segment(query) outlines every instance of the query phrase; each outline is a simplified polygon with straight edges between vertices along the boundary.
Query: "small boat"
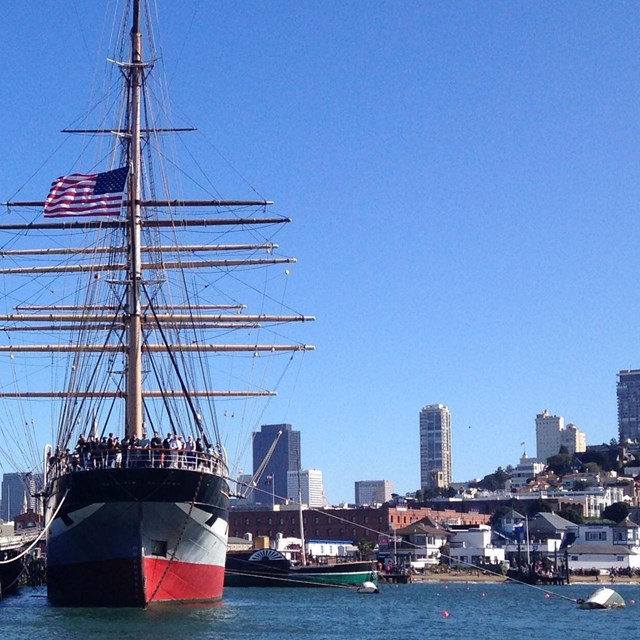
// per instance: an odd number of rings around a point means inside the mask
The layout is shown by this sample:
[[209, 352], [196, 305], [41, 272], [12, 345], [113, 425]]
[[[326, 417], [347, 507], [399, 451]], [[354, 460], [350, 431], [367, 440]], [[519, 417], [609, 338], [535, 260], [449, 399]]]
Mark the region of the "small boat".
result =
[[606, 587], [601, 587], [591, 594], [586, 600], [580, 599], [577, 601], [580, 608], [583, 609], [605, 609], [624, 608], [626, 604], [623, 598], [613, 589]]
[[29, 576], [29, 569], [33, 561], [33, 556], [29, 554], [30, 548], [34, 546], [37, 538], [37, 531], [14, 535], [0, 535], [0, 598], [17, 592], [20, 586]]
[[272, 549], [263, 549], [256, 551], [227, 553], [225, 580], [225, 587], [302, 587], [347, 586], [360, 587], [367, 583], [377, 587], [378, 576], [371, 561], [350, 561], [333, 564], [317, 564], [301, 566], [295, 566], [279, 551]]
[[365, 581], [359, 588], [358, 586], [357, 592], [363, 594], [379, 593], [379, 589], [378, 585], [369, 581]]
[[19, 585], [21, 576], [24, 570], [24, 565], [20, 556], [22, 549], [20, 546], [3, 547], [0, 540], [0, 599], [6, 596], [17, 592]]

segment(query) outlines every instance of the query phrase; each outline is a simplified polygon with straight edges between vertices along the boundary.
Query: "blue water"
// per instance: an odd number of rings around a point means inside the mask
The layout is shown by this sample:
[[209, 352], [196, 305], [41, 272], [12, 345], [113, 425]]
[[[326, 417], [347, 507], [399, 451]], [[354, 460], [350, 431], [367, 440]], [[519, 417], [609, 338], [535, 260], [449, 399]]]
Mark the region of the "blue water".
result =
[[[227, 589], [222, 604], [203, 606], [156, 606], [143, 610], [54, 608], [48, 605], [43, 589], [24, 589], [21, 594], [0, 601], [0, 635], [2, 639], [89, 640], [101, 638], [170, 640], [306, 639], [393, 640], [456, 639], [501, 640], [505, 638], [567, 640], [604, 637], [635, 637], [640, 624], [640, 586], [616, 585], [616, 589], [627, 601], [627, 609], [606, 611], [583, 611], [565, 599], [545, 597], [545, 593], [529, 587], [511, 584], [413, 584], [409, 585], [383, 585], [379, 595], [362, 595], [346, 589]], [[569, 598], [587, 597], [596, 587], [590, 584], [555, 587], [554, 592]]]

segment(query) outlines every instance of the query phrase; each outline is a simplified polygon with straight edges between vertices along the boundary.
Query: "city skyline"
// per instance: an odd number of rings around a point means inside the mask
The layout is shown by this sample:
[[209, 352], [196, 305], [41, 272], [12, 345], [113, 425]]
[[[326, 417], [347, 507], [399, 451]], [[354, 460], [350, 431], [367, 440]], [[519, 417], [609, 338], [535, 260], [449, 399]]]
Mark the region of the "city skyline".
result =
[[[325, 495], [322, 469], [301, 469], [302, 448], [301, 432], [293, 429], [292, 424], [264, 424], [253, 435], [253, 473], [256, 485], [251, 485], [252, 476], [243, 474], [236, 479], [244, 484], [239, 488], [243, 492], [250, 486], [258, 487], [249, 496], [247, 503], [282, 504], [287, 501], [297, 502], [292, 493], [302, 492], [302, 503], [315, 508], [351, 502], [347, 500], [329, 501]], [[526, 450], [517, 463], [507, 462], [497, 466], [514, 468], [514, 486], [525, 486], [527, 478], [540, 472], [544, 454], [555, 455], [561, 446], [566, 446], [569, 453], [585, 451], [586, 435], [573, 424], [564, 425], [564, 416], [552, 415], [545, 409], [534, 417], [534, 430], [537, 444], [536, 457], [526, 457]], [[418, 489], [437, 488], [424, 481], [433, 470], [433, 451], [427, 454], [427, 433], [441, 444], [443, 430], [449, 454], [448, 468], [450, 469], [453, 450], [451, 445], [452, 413], [446, 405], [439, 403], [424, 406], [420, 412], [420, 434], [425, 446], [416, 451], [420, 463], [421, 479], [417, 486], [404, 491], [405, 495]], [[0, 509], [8, 509], [8, 503], [22, 502], [29, 508], [34, 508], [34, 498], [26, 493], [25, 476], [30, 487], [35, 487], [37, 473], [29, 472], [3, 473]], [[353, 504], [370, 504], [358, 498], [360, 491], [374, 502], [387, 502], [393, 489], [393, 480], [355, 481], [355, 498]], [[639, 404], [635, 401], [640, 385], [640, 370], [621, 370], [617, 375], [619, 380], [624, 380], [623, 393], [628, 392], [631, 398], [631, 407], [637, 409]], [[444, 488], [453, 482], [462, 484], [479, 479], [483, 476], [491, 473], [494, 469], [486, 469], [482, 475], [463, 479], [453, 478], [439, 468], [436, 481]], [[618, 388], [619, 423], [629, 415], [629, 403], [620, 402], [621, 383]], [[276, 488], [277, 478], [282, 480], [284, 466], [291, 467], [284, 471], [285, 491]], [[546, 449], [541, 459], [540, 454], [541, 442]], [[437, 452], [438, 461], [442, 459], [442, 449]], [[10, 486], [17, 488], [12, 499]], [[372, 496], [381, 496], [385, 499], [373, 500]], [[624, 387], [630, 384], [631, 390]], [[430, 483], [434, 482], [432, 473]]]
[[[631, 3], [475, 3], [373, 2], [366, 11], [354, 1], [325, 12], [312, 3], [253, 4], [188, 0], [160, 5], [158, 31], [177, 125], [198, 128], [179, 139], [197, 148], [203, 175], [216, 176], [210, 191], [231, 198], [257, 193], [277, 203], [277, 212], [294, 220], [276, 239], [298, 262], [287, 267], [284, 308], [318, 317], [295, 335], [318, 350], [294, 360], [276, 396], [262, 412], [239, 402], [219, 403], [219, 425], [234, 473], [251, 468], [251, 434], [262, 423], [291, 423], [304, 432], [309, 466], [322, 469], [329, 502], [350, 501], [356, 478], [389, 477], [401, 494], [420, 484], [416, 412], [429, 400], [444, 402], [454, 414], [453, 479], [475, 478], [520, 459], [523, 446], [535, 450], [532, 418], [545, 407], [568, 417], [596, 444], [617, 437], [616, 372], [640, 364], [640, 351], [635, 330], [640, 304], [633, 295], [639, 272], [636, 238], [640, 232], [636, 167], [640, 164], [637, 67], [640, 5]], [[45, 198], [52, 180], [74, 168], [77, 146], [86, 140], [58, 135], [96, 107], [103, 92], [92, 82], [114, 54], [108, 43], [116, 2], [82, 3], [82, 11], [63, 11], [54, 0], [41, 0], [35, 12], [29, 3], [7, 3], [0, 26], [0, 52], [7, 61], [2, 78], [17, 98], [0, 103], [5, 147], [11, 150], [0, 175], [0, 200]], [[38, 459], [57, 422], [48, 404], [34, 402], [21, 413], [0, 407], [0, 439], [18, 443], [23, 432], [36, 433]], [[24, 467], [18, 445], [0, 471]], [[42, 380], [51, 388], [53, 375], [45, 368], [29, 377]], [[4, 211], [9, 222], [18, 214]]]

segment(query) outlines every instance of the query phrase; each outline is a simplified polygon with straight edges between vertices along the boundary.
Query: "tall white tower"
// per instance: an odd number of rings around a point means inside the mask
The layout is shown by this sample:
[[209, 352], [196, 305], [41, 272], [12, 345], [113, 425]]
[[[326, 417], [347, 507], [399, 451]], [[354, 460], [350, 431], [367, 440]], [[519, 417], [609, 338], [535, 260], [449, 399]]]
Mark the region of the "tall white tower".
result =
[[420, 465], [421, 487], [427, 489], [447, 488], [452, 482], [451, 447], [451, 416], [449, 408], [441, 403], [424, 406], [420, 413]]
[[287, 471], [287, 497], [295, 502], [300, 501], [310, 507], [322, 507], [326, 506], [326, 501], [324, 493], [322, 471], [317, 469]]

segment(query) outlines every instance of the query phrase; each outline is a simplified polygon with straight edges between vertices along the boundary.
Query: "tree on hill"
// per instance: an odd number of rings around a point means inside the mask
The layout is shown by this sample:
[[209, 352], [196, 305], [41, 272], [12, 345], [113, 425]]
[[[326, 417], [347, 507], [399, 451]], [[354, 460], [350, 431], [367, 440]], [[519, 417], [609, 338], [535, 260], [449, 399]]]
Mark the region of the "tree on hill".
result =
[[573, 504], [564, 504], [561, 509], [558, 513], [558, 515], [571, 522], [575, 524], [582, 524], [586, 521], [582, 514], [582, 509], [579, 505]]
[[590, 487], [594, 486], [594, 482], [583, 478], [578, 478], [573, 484], [572, 490], [577, 491], [584, 491]]
[[622, 521], [626, 519], [630, 512], [628, 505], [624, 502], [617, 502], [612, 504], [603, 510], [601, 517], [604, 519], [610, 520], [617, 523]]
[[611, 471], [613, 468], [613, 463], [611, 457], [600, 451], [588, 451], [579, 453], [579, 459], [585, 467], [589, 463], [596, 463], [603, 471]]
[[539, 512], [545, 512], [549, 513], [553, 511], [552, 505], [548, 502], [541, 498], [537, 498], [537, 499], [527, 506], [527, 515], [532, 516]]
[[549, 457], [547, 461], [548, 469], [552, 471], [559, 476], [563, 476], [571, 471], [573, 460], [573, 455], [566, 453], [560, 453], [553, 456]]
[[505, 483], [511, 476], [499, 466], [494, 473], [487, 475], [480, 481], [471, 485], [477, 488], [489, 491], [494, 491], [505, 488]]

